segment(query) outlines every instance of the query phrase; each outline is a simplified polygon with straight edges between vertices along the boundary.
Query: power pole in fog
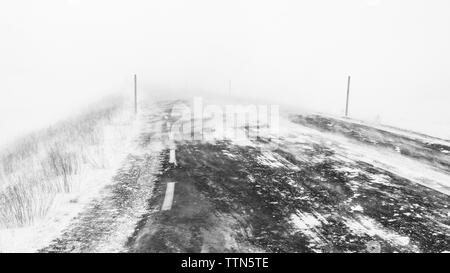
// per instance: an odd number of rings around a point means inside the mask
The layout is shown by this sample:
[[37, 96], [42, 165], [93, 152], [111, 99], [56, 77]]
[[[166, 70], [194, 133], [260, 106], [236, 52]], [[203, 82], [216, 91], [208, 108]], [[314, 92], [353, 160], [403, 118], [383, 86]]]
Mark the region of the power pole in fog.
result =
[[231, 80], [229, 80], [229, 95], [231, 98]]
[[349, 101], [350, 85], [351, 77], [349, 74], [348, 78], [347, 93], [346, 103], [345, 116], [348, 117], [348, 111]]
[[134, 78], [134, 100], [135, 114], [137, 114], [137, 76], [135, 73]]

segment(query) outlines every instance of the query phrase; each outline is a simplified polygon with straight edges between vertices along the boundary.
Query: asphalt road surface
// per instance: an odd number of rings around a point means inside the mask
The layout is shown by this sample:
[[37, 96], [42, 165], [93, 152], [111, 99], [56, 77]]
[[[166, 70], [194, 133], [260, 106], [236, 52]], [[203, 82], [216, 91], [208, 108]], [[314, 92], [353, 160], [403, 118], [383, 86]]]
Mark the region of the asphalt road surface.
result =
[[[450, 149], [447, 142], [411, 133], [377, 128], [346, 120], [317, 115], [290, 115], [280, 121], [280, 131], [277, 136], [267, 135], [236, 140], [232, 139], [192, 140], [187, 132], [185, 140], [172, 137], [170, 128], [177, 119], [171, 115], [171, 109], [182, 101], [162, 101], [145, 109], [141, 117], [144, 122], [137, 152], [131, 152], [123, 166], [117, 173], [112, 184], [78, 216], [59, 238], [41, 252], [102, 252], [106, 251], [129, 252], [439, 252], [450, 251]], [[216, 124], [205, 118], [203, 130], [216, 130]], [[254, 127], [236, 128], [244, 131], [244, 136], [262, 128]], [[194, 134], [201, 134], [195, 127]]]

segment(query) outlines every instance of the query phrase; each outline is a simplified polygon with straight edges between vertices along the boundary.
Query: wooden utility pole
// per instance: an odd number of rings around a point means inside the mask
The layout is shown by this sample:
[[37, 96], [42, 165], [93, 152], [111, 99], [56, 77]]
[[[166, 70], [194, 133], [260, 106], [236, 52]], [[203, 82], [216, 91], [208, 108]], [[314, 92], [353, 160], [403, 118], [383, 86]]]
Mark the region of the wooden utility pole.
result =
[[137, 76], [135, 73], [134, 78], [134, 100], [135, 114], [137, 114]]
[[347, 118], [348, 116], [348, 112], [349, 100], [350, 86], [351, 76], [348, 76], [347, 92], [346, 104], [345, 115]]
[[229, 95], [231, 98], [231, 80], [229, 80]]

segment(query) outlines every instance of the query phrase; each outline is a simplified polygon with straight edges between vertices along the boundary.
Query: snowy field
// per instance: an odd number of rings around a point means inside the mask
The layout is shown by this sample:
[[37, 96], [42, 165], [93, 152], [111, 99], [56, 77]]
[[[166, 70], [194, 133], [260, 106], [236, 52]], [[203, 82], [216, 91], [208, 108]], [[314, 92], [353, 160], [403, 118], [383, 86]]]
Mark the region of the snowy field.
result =
[[60, 122], [49, 128], [41, 130], [23, 137], [4, 148], [0, 155], [0, 252], [33, 252], [43, 247], [56, 237], [69, 223], [93, 198], [97, 197], [105, 186], [111, 183], [111, 179], [132, 147], [132, 140], [138, 132], [138, 122], [121, 98], [114, 97], [97, 104], [75, 118]]

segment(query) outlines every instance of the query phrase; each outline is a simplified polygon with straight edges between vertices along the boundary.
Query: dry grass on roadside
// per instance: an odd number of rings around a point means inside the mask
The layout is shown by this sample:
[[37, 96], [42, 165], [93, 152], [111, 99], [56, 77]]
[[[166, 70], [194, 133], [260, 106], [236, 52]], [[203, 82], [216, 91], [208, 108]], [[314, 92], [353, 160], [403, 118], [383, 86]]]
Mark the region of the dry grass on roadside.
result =
[[27, 136], [15, 142], [5, 150], [0, 152], [0, 228], [11, 228], [25, 226], [31, 224], [36, 220], [44, 217], [51, 208], [55, 197], [59, 194], [71, 193], [87, 186], [83, 184], [82, 174], [92, 170], [108, 168], [114, 157], [115, 149], [124, 143], [133, 118], [121, 98], [110, 98], [100, 106], [96, 106], [94, 110], [89, 110], [75, 118], [61, 122], [49, 128]]

